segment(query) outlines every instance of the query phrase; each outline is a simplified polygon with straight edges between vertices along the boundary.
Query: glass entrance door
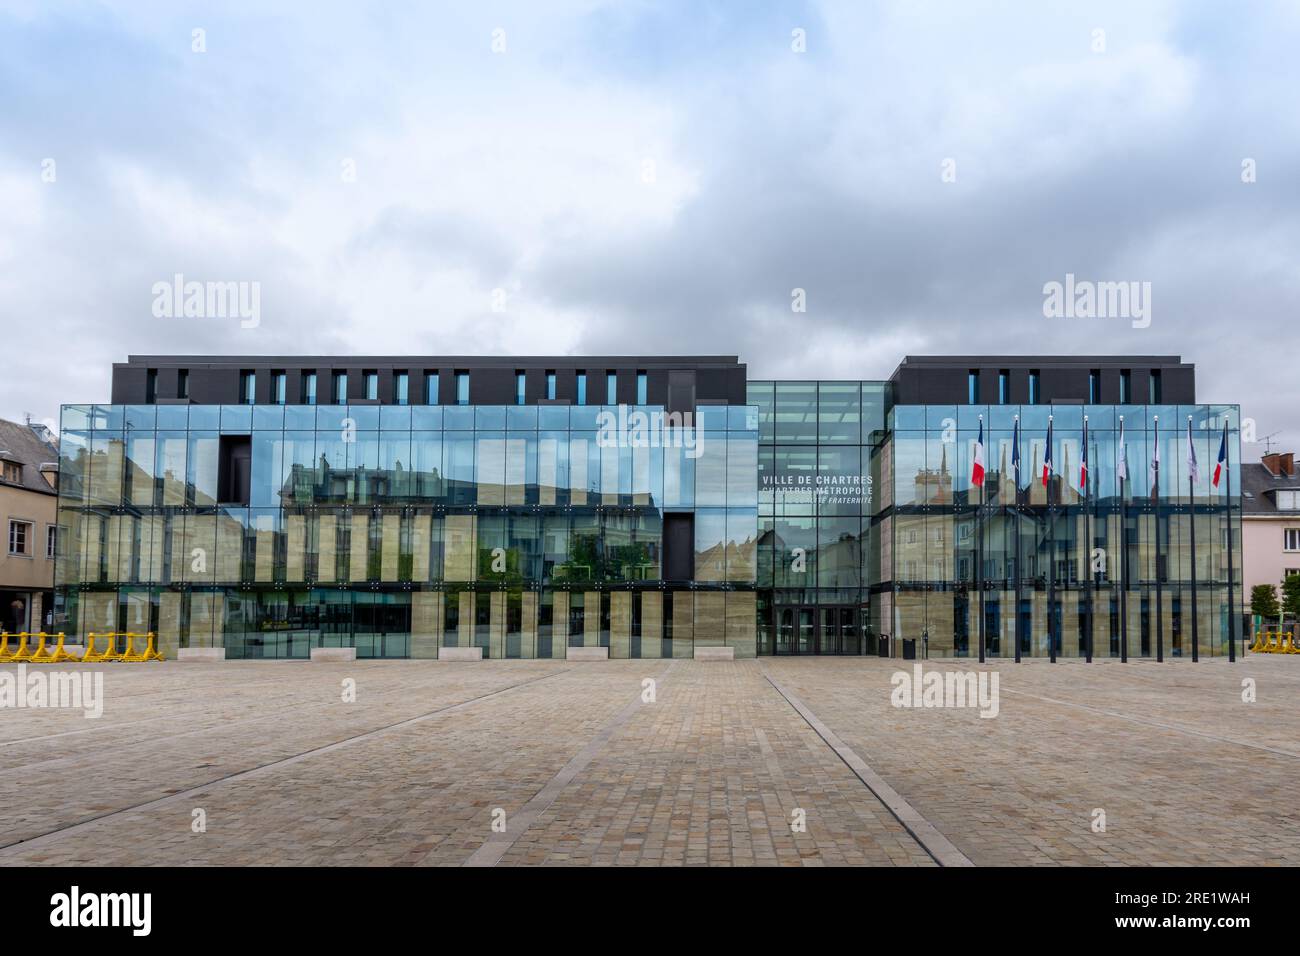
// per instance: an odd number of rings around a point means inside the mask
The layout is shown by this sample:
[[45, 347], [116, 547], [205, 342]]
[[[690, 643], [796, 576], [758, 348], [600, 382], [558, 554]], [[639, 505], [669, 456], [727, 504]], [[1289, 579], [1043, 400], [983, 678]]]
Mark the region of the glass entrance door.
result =
[[804, 655], [816, 653], [816, 647], [814, 630], [815, 618], [815, 608], [809, 607], [799, 607], [798, 612], [798, 628], [796, 653]]
[[785, 655], [793, 653], [795, 609], [787, 606], [777, 608], [777, 623], [774, 653], [778, 655]]
[[819, 609], [820, 626], [818, 632], [818, 646], [816, 652], [821, 655], [837, 655], [842, 653], [841, 627], [840, 620], [840, 609], [835, 607], [824, 607]]

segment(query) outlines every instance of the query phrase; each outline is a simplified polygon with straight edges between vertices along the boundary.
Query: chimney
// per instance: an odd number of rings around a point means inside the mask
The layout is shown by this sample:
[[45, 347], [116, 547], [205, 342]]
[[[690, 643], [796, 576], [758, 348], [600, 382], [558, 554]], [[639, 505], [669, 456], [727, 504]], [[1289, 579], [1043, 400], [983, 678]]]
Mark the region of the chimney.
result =
[[1289, 452], [1280, 455], [1281, 473], [1286, 477], [1293, 477], [1295, 473], [1294, 466], [1294, 453]]
[[1270, 453], [1261, 457], [1260, 462], [1273, 477], [1279, 477], [1281, 465], [1281, 453]]

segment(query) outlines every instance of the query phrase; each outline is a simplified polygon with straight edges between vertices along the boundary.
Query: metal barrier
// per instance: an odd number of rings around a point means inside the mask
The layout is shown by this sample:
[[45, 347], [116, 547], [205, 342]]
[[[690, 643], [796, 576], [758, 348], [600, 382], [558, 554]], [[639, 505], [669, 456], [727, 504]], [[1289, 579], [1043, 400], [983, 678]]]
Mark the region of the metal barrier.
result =
[[1266, 629], [1257, 633], [1255, 641], [1249, 649], [1253, 653], [1263, 653], [1300, 654], [1300, 645], [1297, 645], [1293, 634], [1277, 629]]
[[[163, 661], [163, 657], [156, 647], [156, 633], [141, 634], [133, 632], [88, 633], [85, 649], [80, 657], [65, 648], [66, 635], [62, 632], [55, 634], [21, 632], [16, 635], [0, 631], [0, 663], [121, 662]], [[122, 651], [116, 651], [118, 637], [126, 637], [126, 644]], [[19, 643], [13, 651], [9, 651], [10, 637], [18, 637]], [[107, 642], [103, 651], [96, 651], [97, 637]], [[56, 639], [52, 647], [46, 642], [50, 639]]]

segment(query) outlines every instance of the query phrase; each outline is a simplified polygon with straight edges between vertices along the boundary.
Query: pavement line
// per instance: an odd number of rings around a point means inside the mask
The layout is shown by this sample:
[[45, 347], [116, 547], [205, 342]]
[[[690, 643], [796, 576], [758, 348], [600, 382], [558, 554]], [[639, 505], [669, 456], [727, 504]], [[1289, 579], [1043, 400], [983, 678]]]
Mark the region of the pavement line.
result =
[[566, 669], [509, 685], [498, 690], [449, 705], [366, 732], [248, 769], [216, 778], [198, 786], [146, 802], [113, 810], [50, 830], [36, 836], [0, 844], [0, 851], [20, 846], [26, 849], [78, 832], [104, 819], [122, 814], [152, 810], [185, 800], [218, 785], [242, 780], [257, 776], [370, 739], [393, 730], [413, 725], [446, 714], [458, 711], [524, 686], [557, 677], [574, 669]]
[[[616, 715], [535, 794], [507, 822], [507, 832], [491, 834], [486, 841], [463, 862], [461, 866], [488, 867], [497, 865], [537, 818], [551, 806], [566, 786], [585, 768], [616, 732], [626, 725], [643, 705], [640, 690], [637, 695]], [[679, 662], [674, 659], [656, 678], [656, 683], [661, 683]]]
[[1148, 718], [1144, 718], [1073, 702], [1002, 688], [1000, 692], [1023, 696], [1054, 704], [1081, 709], [1095, 714], [1122, 719], [1236, 746], [1246, 747], [1274, 754], [1296, 758], [1300, 758], [1300, 752], [1267, 746], [1238, 739], [1216, 735]]
[[895, 790], [811, 711], [805, 704], [764, 669], [764, 676], [772, 685], [840, 758], [868, 789], [889, 811], [936, 863], [945, 867], [961, 867], [974, 866], [973, 862]]

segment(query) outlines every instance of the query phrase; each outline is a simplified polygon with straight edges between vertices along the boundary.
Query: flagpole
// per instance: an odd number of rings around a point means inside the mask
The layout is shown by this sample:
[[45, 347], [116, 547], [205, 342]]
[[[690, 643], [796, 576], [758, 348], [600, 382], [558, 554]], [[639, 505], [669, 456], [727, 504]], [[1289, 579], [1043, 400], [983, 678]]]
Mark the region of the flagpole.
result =
[[1013, 614], [1014, 658], [1016, 663], [1021, 663], [1021, 631], [1020, 622], [1021, 582], [1020, 520], [1020, 495], [1019, 416], [1016, 414], [1013, 437], [1013, 482], [1014, 486], [1013, 505], [1013, 518], [1015, 558], [1014, 563], [1014, 589], [1015, 605]]
[[1088, 454], [1087, 450], [1088, 434], [1088, 416], [1084, 414], [1083, 445], [1082, 491], [1084, 496], [1083, 506], [1085, 546], [1084, 551], [1085, 567], [1087, 571], [1087, 595], [1085, 659], [1087, 663], [1092, 663], [1093, 651], [1094, 608], [1093, 603], [1093, 574], [1091, 565], [1092, 537], [1089, 505], [1091, 500], [1088, 490]]
[[1122, 468], [1119, 472], [1119, 502], [1121, 523], [1120, 532], [1121, 551], [1120, 560], [1120, 597], [1121, 663], [1128, 663], [1128, 631], [1127, 610], [1128, 570], [1127, 559], [1128, 547], [1127, 524], [1127, 506], [1125, 496], [1125, 485], [1127, 473], [1126, 446], [1123, 440], [1123, 415], [1120, 416], [1121, 436], [1120, 456], [1124, 459]]
[[1163, 596], [1161, 566], [1161, 549], [1159, 487], [1159, 446], [1158, 415], [1153, 416], [1155, 444], [1153, 498], [1155, 547], [1156, 611], [1157, 662], [1163, 662]]
[[[985, 475], [980, 475], [980, 503], [976, 514], [977, 536], [977, 553], [976, 584], [978, 591], [978, 658], [980, 663], [985, 663], [986, 649], [985, 616], [983, 577], [984, 539], [983, 517], [985, 498]], [[983, 416], [980, 414], [980, 454], [983, 455]]]
[[1192, 436], [1192, 415], [1187, 415], [1187, 428], [1189, 448], [1189, 468], [1188, 472], [1191, 576], [1192, 632], [1192, 661], [1199, 662], [1199, 633], [1196, 558], [1194, 483], [1190, 463], [1194, 458], [1194, 448]]
[[1048, 618], [1049, 662], [1056, 663], [1055, 594], [1055, 551], [1054, 524], [1052, 508], [1052, 480], [1050, 463], [1054, 462], [1051, 445], [1053, 416], [1049, 415], [1048, 444], [1046, 451], [1045, 473], [1046, 483], [1046, 516], [1048, 527], [1048, 603], [1047, 610]]
[[1228, 417], [1225, 413], [1223, 431], [1223, 437], [1225, 480], [1225, 500], [1228, 530], [1227, 540], [1228, 550], [1227, 559], [1228, 581], [1228, 618], [1229, 662], [1235, 662], [1235, 591], [1233, 565], [1233, 544], [1231, 504], [1230, 456], [1228, 439]]

